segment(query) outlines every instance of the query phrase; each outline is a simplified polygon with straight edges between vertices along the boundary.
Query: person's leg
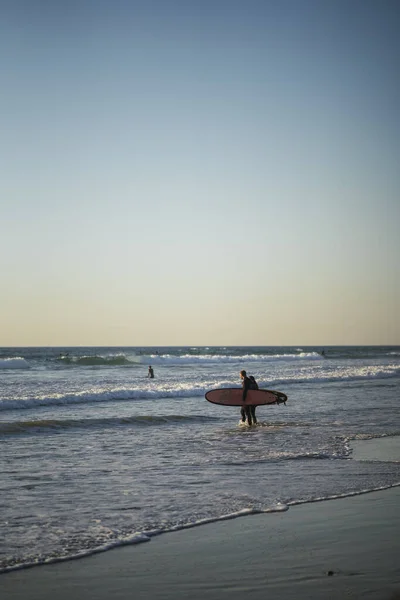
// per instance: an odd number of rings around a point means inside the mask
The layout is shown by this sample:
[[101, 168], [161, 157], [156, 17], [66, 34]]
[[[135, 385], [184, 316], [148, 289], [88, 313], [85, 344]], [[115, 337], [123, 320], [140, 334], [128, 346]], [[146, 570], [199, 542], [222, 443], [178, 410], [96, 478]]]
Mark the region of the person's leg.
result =
[[248, 425], [251, 426], [252, 424], [252, 417], [251, 408], [250, 406], [246, 406], [245, 408], [247, 419]]
[[253, 405], [249, 408], [251, 408], [251, 412], [253, 423], [255, 424], [257, 423], [257, 419], [255, 414], [256, 408], [257, 407]]
[[245, 422], [246, 418], [246, 412], [244, 407], [242, 407], [240, 413], [241, 411], [241, 421], [244, 422]]

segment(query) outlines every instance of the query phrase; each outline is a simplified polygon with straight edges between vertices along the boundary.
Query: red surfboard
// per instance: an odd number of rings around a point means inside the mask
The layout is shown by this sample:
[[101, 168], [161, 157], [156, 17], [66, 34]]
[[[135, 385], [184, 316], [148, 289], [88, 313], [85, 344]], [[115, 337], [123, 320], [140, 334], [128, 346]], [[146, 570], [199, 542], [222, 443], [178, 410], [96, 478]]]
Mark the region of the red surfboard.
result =
[[270, 390], [248, 390], [245, 402], [242, 401], [243, 393], [242, 388], [221, 388], [208, 391], [205, 395], [205, 398], [210, 402], [216, 404], [230, 406], [257, 405], [277, 404], [286, 403], [287, 397], [284, 393]]

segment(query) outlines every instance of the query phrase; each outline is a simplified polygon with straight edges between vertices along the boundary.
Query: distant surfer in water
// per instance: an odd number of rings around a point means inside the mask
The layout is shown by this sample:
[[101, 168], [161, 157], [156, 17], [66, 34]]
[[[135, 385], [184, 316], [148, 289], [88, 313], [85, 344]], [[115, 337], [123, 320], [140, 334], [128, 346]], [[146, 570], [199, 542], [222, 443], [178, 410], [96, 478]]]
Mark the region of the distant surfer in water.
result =
[[[254, 389], [258, 389], [258, 384], [253, 376], [248, 377], [245, 370], [240, 371], [240, 376], [242, 380], [242, 384], [243, 392], [242, 401], [245, 402], [247, 395], [248, 390]], [[247, 417], [247, 422], [249, 426], [257, 423], [255, 412], [256, 407], [253, 405], [246, 405], [241, 408], [241, 418], [242, 422], [245, 422]]]
[[151, 365], [150, 365], [148, 369], [148, 378], [154, 378], [154, 371]]

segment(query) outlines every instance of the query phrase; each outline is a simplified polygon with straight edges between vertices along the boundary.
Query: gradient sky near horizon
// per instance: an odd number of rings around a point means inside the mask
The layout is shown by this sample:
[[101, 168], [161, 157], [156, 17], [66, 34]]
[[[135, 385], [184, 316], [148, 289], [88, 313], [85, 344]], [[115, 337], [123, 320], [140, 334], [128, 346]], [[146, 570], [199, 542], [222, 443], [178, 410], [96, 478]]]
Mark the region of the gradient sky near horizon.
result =
[[1, 3], [0, 40], [2, 87], [0, 98], [1, 162], [0, 195], [1, 285], [0, 346], [37, 345], [171, 345], [400, 344], [400, 221], [399, 180], [400, 132], [399, 109], [400, 3], [394, 0], [222, 0], [72, 1], [5, 0]]

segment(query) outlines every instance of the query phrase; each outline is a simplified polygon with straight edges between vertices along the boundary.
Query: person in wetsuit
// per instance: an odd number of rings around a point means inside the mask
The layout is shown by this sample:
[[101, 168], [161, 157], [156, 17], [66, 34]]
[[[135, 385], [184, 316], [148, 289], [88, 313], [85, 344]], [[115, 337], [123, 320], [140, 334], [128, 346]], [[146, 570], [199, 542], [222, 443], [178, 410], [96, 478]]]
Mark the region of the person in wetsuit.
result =
[[[239, 373], [242, 380], [243, 395], [242, 398], [243, 402], [245, 402], [248, 390], [254, 389], [258, 389], [258, 384], [253, 376], [248, 377], [245, 370], [243, 370]], [[248, 426], [250, 426], [257, 423], [255, 412], [256, 407], [253, 405], [246, 405], [241, 408], [241, 418], [242, 422], [245, 422], [247, 417]]]
[[150, 365], [148, 369], [148, 378], [154, 378], [154, 371], [151, 365]]

